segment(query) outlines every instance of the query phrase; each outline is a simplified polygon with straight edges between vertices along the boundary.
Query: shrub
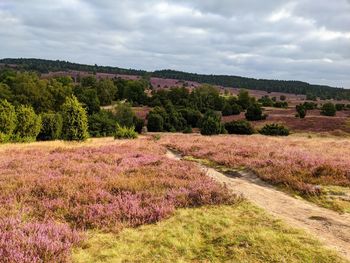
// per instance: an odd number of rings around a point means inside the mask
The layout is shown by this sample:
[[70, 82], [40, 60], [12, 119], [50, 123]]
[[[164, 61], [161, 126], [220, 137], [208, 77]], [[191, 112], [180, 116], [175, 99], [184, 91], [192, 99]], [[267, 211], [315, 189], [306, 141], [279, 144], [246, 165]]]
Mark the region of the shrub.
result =
[[222, 111], [222, 115], [224, 116], [228, 116], [232, 115], [233, 112], [232, 107], [229, 103], [226, 102], [223, 107]]
[[296, 110], [297, 112], [296, 117], [303, 118], [305, 118], [307, 111], [305, 107], [303, 106], [305, 105], [299, 104], [301, 105], [296, 105]]
[[163, 129], [164, 121], [163, 117], [159, 114], [158, 114], [153, 113], [148, 116], [148, 120], [147, 127], [148, 131], [153, 132], [162, 132], [164, 128]]
[[344, 104], [339, 104], [339, 103], [335, 105], [337, 111], [341, 111], [345, 109], [346, 105]]
[[142, 133], [142, 130], [144, 126], [144, 120], [140, 118], [137, 118], [135, 115], [134, 119], [134, 123], [135, 131], [140, 134]]
[[286, 108], [288, 107], [288, 103], [285, 101], [278, 101], [273, 103], [273, 107], [280, 108]]
[[89, 124], [89, 131], [90, 135], [94, 137], [98, 137], [113, 136], [115, 132], [116, 122], [115, 118], [112, 112], [103, 110], [101, 110], [101, 111], [90, 116], [89, 116], [88, 120]]
[[72, 141], [72, 140], [81, 141], [85, 140], [89, 137], [88, 130], [88, 121], [86, 112], [75, 96], [67, 97], [65, 102], [62, 106], [62, 113], [63, 121], [62, 136], [65, 140]]
[[134, 126], [134, 118], [136, 117], [134, 112], [133, 111], [131, 106], [127, 103], [120, 103], [115, 106], [115, 117], [117, 122], [122, 126], [130, 127]]
[[192, 127], [191, 126], [187, 126], [183, 131], [183, 133], [188, 134], [193, 133]]
[[212, 135], [219, 134], [222, 132], [223, 128], [221, 122], [221, 117], [215, 113], [211, 111], [208, 111], [204, 116], [201, 122], [201, 129], [200, 131], [202, 135]]
[[183, 118], [186, 120], [188, 126], [189, 125], [192, 127], [198, 127], [198, 125], [202, 117], [202, 115], [200, 111], [190, 108], [182, 108], [184, 109], [180, 109], [179, 111]]
[[16, 127], [14, 140], [19, 141], [34, 141], [38, 135], [41, 129], [41, 117], [36, 114], [31, 106], [21, 105], [16, 109], [17, 117], [17, 127]]
[[61, 138], [63, 121], [62, 118], [61, 114], [57, 113], [45, 113], [41, 115], [42, 124], [40, 132], [38, 136], [39, 141], [40, 140], [56, 140]]
[[120, 126], [118, 123], [116, 126], [116, 131], [114, 137], [116, 139], [134, 139], [138, 137], [137, 132], [136, 132], [134, 127], [132, 126], [133, 127]]
[[[16, 127], [17, 119], [16, 112], [14, 106], [6, 100], [1, 100], [0, 103], [0, 133], [4, 134], [1, 137], [3, 138], [11, 136], [14, 131]], [[1, 138], [0, 141], [1, 143]]]
[[232, 115], [239, 115], [241, 113], [242, 109], [238, 104], [235, 103], [231, 105], [232, 109]]
[[304, 106], [306, 110], [310, 110], [317, 109], [318, 104], [313, 102], [304, 102], [303, 105]]
[[256, 103], [255, 103], [250, 106], [249, 106], [245, 115], [246, 119], [250, 121], [254, 121], [266, 119], [267, 116], [262, 114], [262, 108]]
[[233, 121], [225, 124], [225, 128], [229, 134], [237, 134], [250, 135], [254, 133], [254, 130], [250, 122], [243, 120], [239, 120], [237, 121]]
[[321, 114], [327, 116], [335, 116], [336, 114], [336, 108], [334, 104], [332, 103], [326, 103], [322, 106], [321, 110]]
[[282, 125], [275, 123], [271, 124], [266, 124], [263, 128], [259, 130], [259, 133], [264, 135], [279, 136], [288, 136], [289, 134], [289, 129], [285, 127]]
[[285, 95], [281, 95], [280, 98], [281, 101], [285, 101], [286, 100], [286, 96]]

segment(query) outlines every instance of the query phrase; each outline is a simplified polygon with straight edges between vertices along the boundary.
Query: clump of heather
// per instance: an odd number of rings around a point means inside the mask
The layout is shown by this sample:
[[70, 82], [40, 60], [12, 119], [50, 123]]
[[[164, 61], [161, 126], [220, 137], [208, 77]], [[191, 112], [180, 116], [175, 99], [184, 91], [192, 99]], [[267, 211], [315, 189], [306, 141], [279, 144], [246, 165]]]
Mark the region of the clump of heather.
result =
[[44, 262], [68, 262], [70, 255], [70, 250], [74, 244], [76, 244], [80, 241], [80, 237], [78, 233], [70, 229], [67, 225], [59, 224], [51, 221], [47, 222], [23, 222], [18, 218], [4, 218], [0, 220], [0, 262], [19, 262], [23, 263]]
[[[10, 262], [23, 258], [32, 262], [55, 258], [54, 262], [64, 262], [71, 248], [76, 242], [75, 233], [69, 229], [81, 231], [89, 229], [97, 229], [108, 232], [118, 231], [124, 227], [132, 227], [156, 222], [170, 216], [176, 208], [216, 204], [230, 204], [236, 202], [236, 198], [225, 188], [216, 183], [191, 162], [169, 160], [164, 155], [166, 149], [154, 141], [141, 138], [134, 141], [113, 141], [109, 143], [85, 146], [77, 145], [65, 145], [35, 144], [31, 147], [6, 146], [0, 150], [0, 217], [4, 222], [2, 227], [6, 230], [1, 237], [10, 241], [1, 254]], [[11, 219], [17, 215], [25, 215], [29, 222], [25, 223]], [[60, 222], [64, 225], [58, 225], [51, 222]]]
[[232, 167], [245, 167], [254, 170], [260, 178], [273, 184], [282, 185], [290, 188], [306, 195], [320, 195], [322, 188], [317, 185], [329, 185], [350, 186], [350, 141], [346, 139], [342, 140], [325, 138], [311, 138], [313, 139], [299, 137], [281, 138], [272, 138], [258, 135], [246, 137], [247, 136], [225, 136], [207, 137], [192, 135], [176, 135], [170, 134], [162, 137], [161, 144], [171, 147], [191, 156], [208, 159], [222, 165], [226, 165]]

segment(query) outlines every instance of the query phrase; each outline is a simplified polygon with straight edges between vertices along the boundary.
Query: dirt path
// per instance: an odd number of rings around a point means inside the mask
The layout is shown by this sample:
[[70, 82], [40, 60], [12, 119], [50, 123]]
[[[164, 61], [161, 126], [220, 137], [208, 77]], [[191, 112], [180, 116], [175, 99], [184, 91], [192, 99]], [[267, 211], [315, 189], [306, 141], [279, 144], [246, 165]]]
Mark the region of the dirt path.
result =
[[[248, 172], [238, 172], [233, 176], [228, 176], [211, 168], [198, 164], [205, 172], [209, 176], [219, 182], [224, 184], [235, 193], [241, 194], [247, 199], [274, 215], [282, 219], [286, 222], [295, 227], [299, 227], [304, 229], [318, 238], [326, 245], [338, 251], [350, 261], [350, 216], [346, 214], [342, 215], [335, 212], [315, 205], [306, 201], [294, 198], [276, 189], [262, 181], [254, 175]], [[179, 160], [182, 158], [177, 154], [168, 150], [167, 157], [173, 159]]]

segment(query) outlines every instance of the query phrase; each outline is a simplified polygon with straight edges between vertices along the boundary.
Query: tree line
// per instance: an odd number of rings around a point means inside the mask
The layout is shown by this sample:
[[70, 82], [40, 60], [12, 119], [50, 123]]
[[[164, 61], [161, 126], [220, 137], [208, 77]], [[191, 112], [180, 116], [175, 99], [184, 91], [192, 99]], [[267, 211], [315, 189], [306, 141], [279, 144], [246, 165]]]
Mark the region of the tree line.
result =
[[150, 77], [168, 78], [189, 81], [194, 81], [213, 85], [217, 85], [225, 87], [231, 87], [247, 89], [263, 90], [269, 92], [279, 92], [295, 94], [303, 94], [308, 96], [308, 98], [314, 98], [318, 97], [322, 99], [350, 99], [350, 90], [347, 89], [331, 87], [326, 85], [315, 85], [300, 81], [295, 81], [273, 80], [248, 78], [239, 76], [217, 75], [209, 75], [190, 73], [171, 70], [164, 70], [149, 72], [141, 70], [125, 69], [114, 67], [110, 67], [94, 65], [86, 65], [56, 60], [57, 61], [38, 59], [1, 59], [0, 63], [7, 64], [16, 64], [20, 69], [45, 73], [52, 71], [81, 70], [94, 73], [99, 72], [104, 73], [121, 74], [136, 75]]

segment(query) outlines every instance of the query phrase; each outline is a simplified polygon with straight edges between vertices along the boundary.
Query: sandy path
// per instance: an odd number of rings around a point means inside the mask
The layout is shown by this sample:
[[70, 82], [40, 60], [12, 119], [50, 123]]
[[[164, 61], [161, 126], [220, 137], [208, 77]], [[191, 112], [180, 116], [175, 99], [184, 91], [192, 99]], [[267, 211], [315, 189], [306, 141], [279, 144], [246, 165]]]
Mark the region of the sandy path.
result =
[[[247, 199], [274, 215], [282, 219], [292, 226], [302, 228], [324, 242], [324, 244], [336, 250], [350, 261], [350, 215], [346, 214], [340, 214], [331, 210], [319, 207], [306, 201], [294, 198], [280, 191], [265, 183], [254, 175], [248, 172], [239, 172], [234, 176], [228, 176], [211, 168], [198, 164], [205, 173], [217, 181], [224, 184], [235, 193], [241, 194]], [[179, 160], [182, 157], [169, 150], [166, 154], [168, 158]]]

